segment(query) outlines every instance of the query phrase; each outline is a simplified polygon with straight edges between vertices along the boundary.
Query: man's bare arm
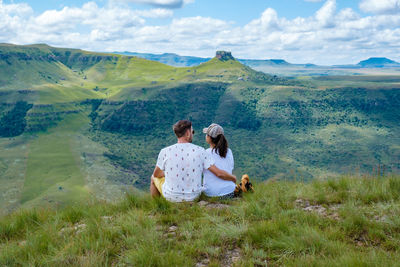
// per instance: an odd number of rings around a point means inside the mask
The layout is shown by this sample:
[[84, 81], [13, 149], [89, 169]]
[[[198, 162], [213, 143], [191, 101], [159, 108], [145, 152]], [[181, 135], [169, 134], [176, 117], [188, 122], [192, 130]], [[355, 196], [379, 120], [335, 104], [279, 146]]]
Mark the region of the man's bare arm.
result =
[[211, 172], [219, 178], [224, 180], [231, 181], [235, 183], [236, 183], [236, 176], [232, 175], [225, 171], [218, 168], [214, 165], [213, 165], [207, 169], [211, 171]]
[[160, 178], [165, 177], [164, 172], [157, 166], [156, 166], [153, 172], [153, 177]]

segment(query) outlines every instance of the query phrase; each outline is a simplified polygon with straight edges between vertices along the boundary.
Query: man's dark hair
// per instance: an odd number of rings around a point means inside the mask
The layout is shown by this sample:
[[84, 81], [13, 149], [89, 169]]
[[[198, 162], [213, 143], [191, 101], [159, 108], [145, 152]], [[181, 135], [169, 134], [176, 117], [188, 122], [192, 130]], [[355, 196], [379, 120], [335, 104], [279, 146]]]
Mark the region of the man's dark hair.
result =
[[177, 122], [173, 125], [173, 130], [175, 134], [178, 138], [183, 137], [185, 135], [186, 131], [192, 127], [192, 123], [188, 120], [181, 120]]

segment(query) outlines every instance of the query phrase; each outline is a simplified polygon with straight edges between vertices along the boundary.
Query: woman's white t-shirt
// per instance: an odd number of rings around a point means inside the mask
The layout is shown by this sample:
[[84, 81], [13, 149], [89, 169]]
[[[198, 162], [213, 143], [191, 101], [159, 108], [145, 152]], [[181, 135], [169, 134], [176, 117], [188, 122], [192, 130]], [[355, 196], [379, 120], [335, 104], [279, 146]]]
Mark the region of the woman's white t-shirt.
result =
[[[236, 185], [233, 181], [227, 181], [217, 177], [213, 173], [208, 170], [204, 170], [203, 185], [204, 188], [203, 191], [207, 196], [213, 197], [216, 196], [221, 196], [232, 193], [235, 189]], [[220, 157], [216, 151], [210, 148], [206, 150], [206, 153], [210, 155], [214, 162], [216, 167], [227, 172], [231, 174], [234, 168], [234, 160], [232, 152], [229, 148], [227, 154], [225, 158]]]

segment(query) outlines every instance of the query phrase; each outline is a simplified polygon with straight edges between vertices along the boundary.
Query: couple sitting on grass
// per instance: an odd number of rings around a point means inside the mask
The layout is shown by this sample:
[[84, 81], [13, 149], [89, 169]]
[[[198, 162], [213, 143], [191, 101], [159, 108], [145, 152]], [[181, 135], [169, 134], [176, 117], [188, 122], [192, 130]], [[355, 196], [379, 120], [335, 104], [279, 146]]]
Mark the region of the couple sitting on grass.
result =
[[[161, 150], [159, 154], [155, 169], [151, 178], [150, 192], [153, 197], [162, 196], [169, 201], [176, 202], [195, 201], [203, 191], [206, 196], [224, 199], [234, 198], [236, 185], [236, 176], [232, 175], [232, 171], [234, 167], [234, 161], [232, 152], [228, 147], [223, 128], [217, 124], [211, 124], [208, 128], [204, 128], [202, 132], [206, 134], [206, 142], [211, 146], [206, 150], [199, 146], [192, 144], [194, 132], [191, 121], [186, 120], [181, 120], [173, 125], [173, 129], [178, 140], [176, 144], [172, 145]], [[202, 186], [202, 174], [204, 177]]]

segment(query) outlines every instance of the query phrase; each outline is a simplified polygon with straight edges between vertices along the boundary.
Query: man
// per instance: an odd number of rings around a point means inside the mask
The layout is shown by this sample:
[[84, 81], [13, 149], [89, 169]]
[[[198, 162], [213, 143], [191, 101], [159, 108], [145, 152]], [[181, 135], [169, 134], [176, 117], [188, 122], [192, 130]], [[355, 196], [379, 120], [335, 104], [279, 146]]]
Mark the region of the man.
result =
[[213, 159], [207, 155], [205, 149], [192, 143], [194, 131], [191, 122], [187, 120], [181, 120], [173, 125], [173, 129], [177, 138], [177, 143], [161, 150], [159, 154], [156, 166], [151, 179], [150, 192], [153, 197], [162, 195], [168, 200], [174, 202], [193, 201], [201, 194], [202, 190], [201, 180], [203, 171], [208, 169], [214, 174], [222, 179], [228, 180], [236, 182], [235, 176], [217, 168], [214, 164]]

